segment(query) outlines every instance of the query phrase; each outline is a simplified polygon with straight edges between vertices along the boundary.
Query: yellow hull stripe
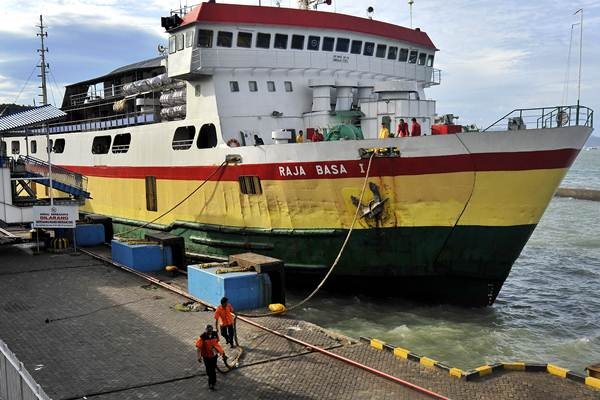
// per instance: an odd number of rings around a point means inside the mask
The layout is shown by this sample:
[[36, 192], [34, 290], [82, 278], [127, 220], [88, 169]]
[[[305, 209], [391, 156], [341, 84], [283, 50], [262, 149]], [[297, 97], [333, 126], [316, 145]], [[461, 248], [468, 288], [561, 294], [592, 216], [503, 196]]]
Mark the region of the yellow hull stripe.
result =
[[[567, 170], [562, 168], [524, 171], [465, 172], [387, 177], [374, 177], [368, 181], [376, 183], [385, 202], [383, 227], [453, 227], [460, 216], [460, 225], [505, 226], [537, 224], [554, 192]], [[219, 225], [273, 229], [290, 229], [349, 228], [355, 211], [351, 196], [359, 197], [364, 178], [346, 178], [344, 179], [274, 180], [261, 182], [263, 194], [257, 195], [241, 194], [238, 181], [207, 182], [205, 186], [179, 207], [155, 223], [166, 225], [177, 220]], [[94, 199], [86, 201], [83, 211], [143, 221], [151, 221], [185, 197], [199, 185], [201, 181], [167, 180], [157, 179], [158, 212], [146, 211], [145, 179], [129, 179], [89, 177], [88, 189]], [[368, 188], [362, 204], [368, 204], [374, 197]], [[361, 218], [356, 229], [365, 229], [370, 226]]]

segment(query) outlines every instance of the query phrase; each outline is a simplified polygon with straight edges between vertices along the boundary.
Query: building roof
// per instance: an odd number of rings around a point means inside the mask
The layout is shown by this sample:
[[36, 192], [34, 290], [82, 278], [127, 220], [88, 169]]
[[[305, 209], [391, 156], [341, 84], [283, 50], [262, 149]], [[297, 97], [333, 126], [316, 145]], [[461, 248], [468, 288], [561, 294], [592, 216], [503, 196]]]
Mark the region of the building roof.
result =
[[67, 114], [59, 109], [51, 105], [47, 105], [34, 108], [28, 110], [13, 114], [0, 118], [0, 132], [23, 128], [37, 125], [66, 116]]
[[275, 7], [210, 3], [202, 3], [183, 17], [183, 21], [180, 27], [197, 22], [237, 24], [251, 24], [274, 25], [308, 28], [343, 30], [374, 35], [394, 39], [437, 50], [434, 44], [426, 33], [416, 29], [411, 29], [379, 21], [342, 14], [309, 10]]

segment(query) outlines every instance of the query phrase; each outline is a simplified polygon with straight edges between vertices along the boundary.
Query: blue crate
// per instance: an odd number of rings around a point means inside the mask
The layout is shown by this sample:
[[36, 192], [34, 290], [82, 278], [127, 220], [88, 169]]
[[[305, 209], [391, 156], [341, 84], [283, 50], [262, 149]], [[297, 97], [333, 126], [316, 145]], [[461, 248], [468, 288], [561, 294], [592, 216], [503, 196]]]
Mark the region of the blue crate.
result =
[[130, 244], [116, 240], [112, 240], [111, 247], [112, 260], [141, 272], [155, 272], [163, 270], [168, 265], [172, 265], [172, 252], [170, 247], [164, 247], [160, 245], [138, 244]]
[[104, 243], [105, 237], [105, 232], [103, 224], [77, 224], [75, 230], [76, 245], [80, 247], [93, 246], [99, 245]]
[[190, 265], [187, 267], [188, 275], [188, 292], [203, 301], [214, 306], [219, 305], [222, 297], [227, 297], [235, 310], [246, 310], [264, 307], [271, 303], [271, 282], [268, 274], [261, 274], [254, 272], [237, 272], [222, 274], [216, 274], [217, 267], [203, 269], [196, 265]]

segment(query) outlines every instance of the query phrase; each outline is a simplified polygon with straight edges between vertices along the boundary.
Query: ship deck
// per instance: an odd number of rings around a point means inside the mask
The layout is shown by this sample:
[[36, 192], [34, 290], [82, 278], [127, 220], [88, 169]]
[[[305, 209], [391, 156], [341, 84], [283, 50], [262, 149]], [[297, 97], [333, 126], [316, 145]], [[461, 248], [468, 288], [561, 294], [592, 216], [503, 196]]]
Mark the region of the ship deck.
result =
[[[194, 341], [206, 324], [213, 323], [212, 311], [179, 312], [173, 306], [185, 302], [186, 298], [82, 253], [32, 255], [20, 245], [0, 248], [0, 337], [24, 364], [29, 373], [52, 399], [200, 398], [208, 392], [204, 367], [196, 361]], [[410, 389], [321, 354], [309, 351], [302, 346], [243, 322], [238, 322], [238, 338], [245, 351], [239, 367], [224, 375], [218, 374], [217, 391], [209, 395], [216, 399], [258, 398], [289, 399], [410, 399], [431, 398]], [[258, 322], [264, 326], [310, 343], [451, 398], [458, 399], [599, 399], [600, 390], [546, 373], [503, 371], [469, 381], [452, 377], [445, 371], [396, 357], [390, 352], [377, 350], [368, 344], [336, 335], [309, 323], [286, 316], [262, 318]]]

